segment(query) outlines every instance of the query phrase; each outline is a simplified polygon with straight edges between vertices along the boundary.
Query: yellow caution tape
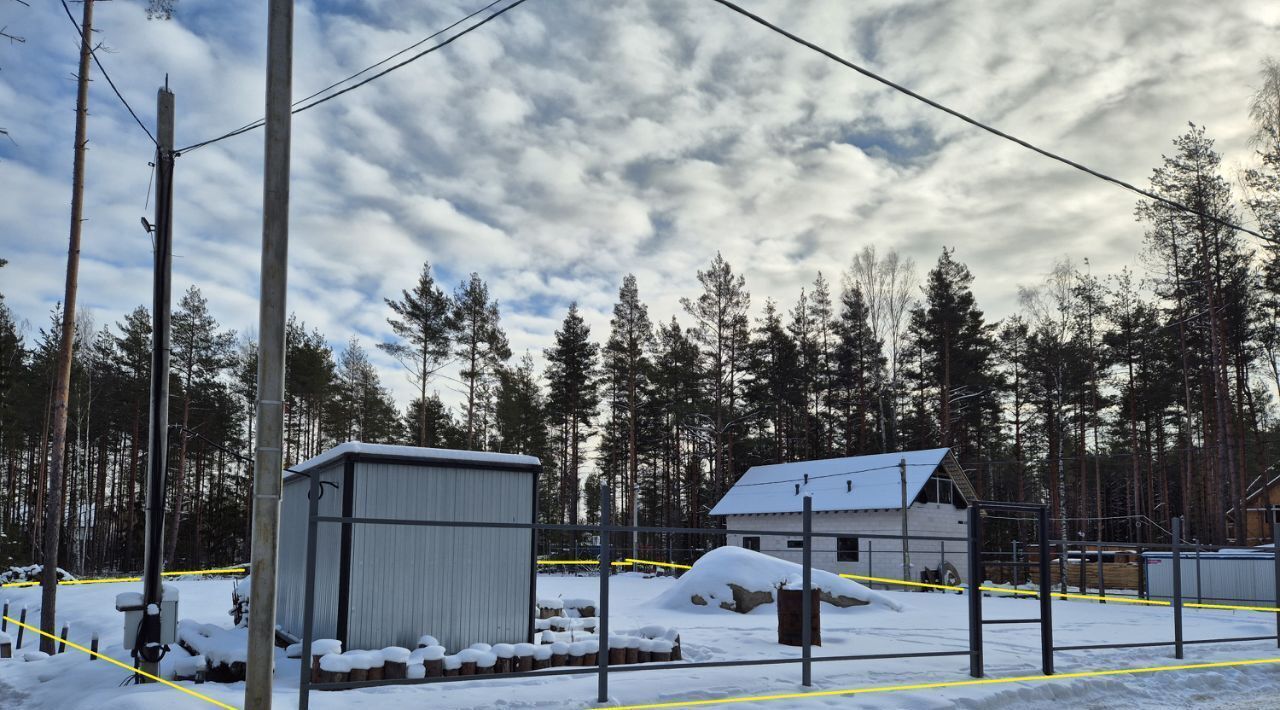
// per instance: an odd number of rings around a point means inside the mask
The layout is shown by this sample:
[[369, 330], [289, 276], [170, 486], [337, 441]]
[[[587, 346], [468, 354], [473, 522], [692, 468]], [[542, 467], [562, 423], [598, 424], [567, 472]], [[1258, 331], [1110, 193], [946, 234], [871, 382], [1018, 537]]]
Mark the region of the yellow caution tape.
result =
[[625, 561], [632, 564], [639, 564], [678, 569], [691, 570], [692, 566], [673, 563], [668, 563], [653, 561], [628, 558]]
[[[1056, 592], [1051, 592], [1052, 596], [1059, 599], [1074, 599], [1157, 606], [1172, 606], [1172, 601], [1139, 599], [1129, 597], [1096, 595]], [[922, 583], [909, 581], [849, 574], [840, 574], [845, 578], [906, 586], [931, 588], [952, 591], [964, 591], [965, 587]], [[1197, 603], [1183, 603], [1186, 608], [1254, 611], [1275, 613], [1280, 612], [1280, 608], [1256, 606], [1249, 606]], [[1033, 590], [1023, 590], [998, 587], [979, 586], [980, 591], [1018, 595], [1038, 596], [1040, 592]]]
[[[538, 560], [536, 564], [543, 565], [588, 565], [597, 566], [600, 564], [599, 560]], [[629, 562], [614, 561], [610, 563], [613, 566], [631, 566]]]
[[1123, 675], [1274, 664], [1280, 664], [1280, 658], [1246, 660], [1123, 669], [1115, 669], [1058, 674], [1049, 676], [1039, 675], [957, 681], [951, 681], [793, 693], [656, 703], [621, 706], [613, 710], [651, 710], [783, 700], [860, 695], [865, 694], [990, 685], [1037, 682]]
[[127, 670], [165, 685], [205, 701], [226, 710], [239, 710], [233, 706], [219, 701], [175, 683], [130, 666], [106, 655], [96, 652], [70, 641], [64, 642], [61, 638], [45, 632], [38, 628], [5, 616], [5, 620], [18, 626], [29, 630], [59, 643], [64, 643], [69, 647], [84, 652]]
[[[142, 577], [121, 577], [119, 578], [106, 578], [60, 581], [58, 586], [67, 586], [142, 581]], [[178, 576], [208, 574], [240, 574], [248, 571], [242, 568], [226, 568], [224, 569], [214, 569], [187, 571], [176, 571], [162, 572], [161, 576]], [[1, 584], [2, 588], [39, 586], [40, 581], [26, 581]]]

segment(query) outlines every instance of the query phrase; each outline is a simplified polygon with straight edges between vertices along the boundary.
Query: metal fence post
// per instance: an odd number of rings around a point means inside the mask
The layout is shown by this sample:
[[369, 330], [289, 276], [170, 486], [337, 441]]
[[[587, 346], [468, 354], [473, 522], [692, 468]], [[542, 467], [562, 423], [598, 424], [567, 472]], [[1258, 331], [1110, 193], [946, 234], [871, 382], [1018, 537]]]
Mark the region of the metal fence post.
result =
[[1201, 550], [1198, 538], [1193, 541], [1196, 545], [1195, 552], [1196, 589], [1197, 603], [1203, 603], [1201, 566]]
[[812, 599], [812, 498], [806, 494], [803, 500], [803, 515], [802, 596], [802, 686], [812, 686], [811, 671], [812, 621], [813, 616]]
[[598, 702], [603, 703], [608, 702], [609, 610], [609, 587], [611, 567], [610, 533], [610, 506], [609, 489], [607, 485], [600, 485], [600, 492], [600, 605], [598, 623], [599, 648], [597, 653], [598, 669]]
[[1097, 567], [1098, 573], [1098, 586], [1100, 601], [1101, 604], [1106, 604], [1105, 597], [1106, 593], [1104, 571], [1104, 558], [1102, 544], [1097, 547], [1098, 559]]
[[[874, 560], [873, 545], [872, 546], [873, 540], [868, 539], [867, 544], [868, 565], [867, 576], [870, 577], [874, 577], [873, 560]], [[869, 588], [874, 588], [874, 582], [869, 580], [868, 580], [867, 584]]]
[[980, 528], [981, 520], [977, 503], [969, 505], [968, 514], [968, 578], [970, 675], [975, 678], [983, 678], [983, 648], [981, 594], [980, 589], [982, 572], [980, 539], [981, 533]]
[[317, 554], [317, 543], [319, 503], [322, 487], [319, 470], [313, 470], [309, 476], [307, 540], [304, 597], [303, 637], [301, 643], [298, 710], [307, 710], [309, 706], [310, 681], [314, 630], [315, 581], [315, 570]]
[[1172, 604], [1174, 615], [1175, 658], [1184, 659], [1182, 611], [1181, 558], [1181, 547], [1183, 521], [1180, 515], [1172, 520], [1172, 537], [1171, 560], [1173, 565], [1172, 574], [1173, 597]]
[[[1277, 512], [1280, 512], [1280, 508], [1272, 507], [1273, 533], [1273, 556], [1274, 578], [1274, 602], [1277, 608], [1280, 608], [1280, 516], [1277, 516]], [[1277, 640], [1277, 647], [1280, 647], [1280, 612], [1276, 612], [1276, 618]]]
[[1039, 593], [1041, 628], [1042, 660], [1042, 671], [1045, 676], [1054, 674], [1053, 658], [1052, 597], [1050, 578], [1048, 509], [1042, 506], [1037, 515], [1037, 533], [1039, 540]]

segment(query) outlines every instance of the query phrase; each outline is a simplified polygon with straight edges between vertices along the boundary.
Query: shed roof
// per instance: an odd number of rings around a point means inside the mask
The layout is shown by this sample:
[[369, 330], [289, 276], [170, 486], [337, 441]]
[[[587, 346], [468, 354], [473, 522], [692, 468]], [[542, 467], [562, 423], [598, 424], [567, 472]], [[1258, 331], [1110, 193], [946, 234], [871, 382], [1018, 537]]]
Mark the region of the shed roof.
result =
[[381, 444], [350, 441], [332, 448], [293, 467], [293, 471], [304, 471], [330, 463], [346, 456], [391, 458], [420, 461], [424, 464], [466, 463], [475, 464], [485, 464], [506, 468], [527, 468], [541, 466], [538, 458], [526, 455]]
[[[900, 452], [756, 466], [750, 468], [711, 510], [711, 515], [732, 515], [774, 513], [800, 513], [803, 508], [803, 496], [813, 497], [813, 511], [841, 511], [901, 508], [901, 475], [898, 464], [906, 460], [907, 499], [912, 502], [929, 478], [940, 466], [954, 480], [966, 500], [973, 500], [972, 487], [947, 447], [928, 450]], [[805, 474], [810, 478], [804, 483]]]

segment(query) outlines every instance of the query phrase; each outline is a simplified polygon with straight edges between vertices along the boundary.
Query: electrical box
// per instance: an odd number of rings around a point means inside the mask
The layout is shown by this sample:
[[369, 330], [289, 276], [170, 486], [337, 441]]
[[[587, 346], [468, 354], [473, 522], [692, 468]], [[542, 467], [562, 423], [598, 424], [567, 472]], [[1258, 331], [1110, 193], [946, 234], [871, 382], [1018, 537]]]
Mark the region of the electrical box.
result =
[[[143, 594], [136, 592], [127, 592], [116, 595], [116, 610], [125, 613], [122, 644], [125, 649], [134, 650], [138, 636], [138, 631], [144, 616]], [[169, 645], [176, 643], [177, 616], [179, 595], [176, 587], [169, 585], [162, 585], [162, 598], [159, 605], [160, 625], [160, 644]]]

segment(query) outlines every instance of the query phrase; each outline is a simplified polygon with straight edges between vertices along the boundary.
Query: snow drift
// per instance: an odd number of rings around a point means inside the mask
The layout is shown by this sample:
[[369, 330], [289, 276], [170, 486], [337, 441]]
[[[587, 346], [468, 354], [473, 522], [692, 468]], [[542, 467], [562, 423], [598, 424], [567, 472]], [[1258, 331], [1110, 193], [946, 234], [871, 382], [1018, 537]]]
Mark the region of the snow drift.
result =
[[[732, 611], [747, 612], [759, 605], [773, 602], [773, 592], [780, 587], [798, 587], [802, 582], [802, 565], [743, 548], [727, 546], [710, 551], [702, 557], [666, 591], [653, 600], [654, 605], [666, 608], [686, 610], [691, 606], [719, 607]], [[858, 583], [829, 572], [812, 569], [812, 585], [819, 590], [822, 600], [840, 606], [875, 604], [899, 611], [903, 607], [886, 595], [873, 591]]]

